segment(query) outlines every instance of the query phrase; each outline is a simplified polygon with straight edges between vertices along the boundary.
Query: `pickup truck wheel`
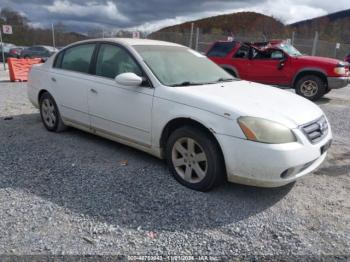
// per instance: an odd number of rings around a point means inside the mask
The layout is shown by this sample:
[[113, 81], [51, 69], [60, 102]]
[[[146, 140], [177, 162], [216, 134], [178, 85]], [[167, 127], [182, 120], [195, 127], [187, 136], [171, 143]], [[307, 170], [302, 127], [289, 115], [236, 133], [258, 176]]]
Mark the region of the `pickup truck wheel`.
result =
[[61, 132], [67, 129], [67, 127], [63, 122], [60, 115], [57, 105], [52, 96], [48, 93], [43, 93], [45, 94], [41, 95], [39, 103], [40, 107], [40, 113], [42, 121], [45, 127], [48, 131], [55, 132]]
[[207, 191], [223, 182], [225, 176], [224, 165], [219, 148], [217, 144], [210, 135], [200, 129], [187, 126], [184, 126], [174, 131], [170, 136], [167, 143], [166, 152], [166, 158], [171, 172], [176, 180], [183, 185], [192, 189], [200, 191]]
[[297, 94], [302, 96], [312, 101], [315, 101], [322, 97], [326, 92], [326, 84], [320, 77], [312, 75], [307, 75], [309, 76], [305, 76], [298, 80], [295, 87], [296, 91]]

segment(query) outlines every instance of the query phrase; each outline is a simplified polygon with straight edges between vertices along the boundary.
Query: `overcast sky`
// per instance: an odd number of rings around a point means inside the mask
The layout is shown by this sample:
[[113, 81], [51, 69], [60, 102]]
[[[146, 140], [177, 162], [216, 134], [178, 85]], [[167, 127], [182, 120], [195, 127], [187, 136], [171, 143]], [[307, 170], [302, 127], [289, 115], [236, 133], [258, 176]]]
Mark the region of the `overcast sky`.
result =
[[132, 29], [148, 31], [153, 31], [165, 26], [176, 24], [195, 19], [227, 13], [242, 11], [254, 11], [273, 16], [285, 23], [292, 23], [298, 21], [307, 19], [350, 8], [350, 0], [337, 0], [333, 1], [327, 0], [248, 0], [244, 1], [236, 0], [0, 0], [0, 7], [9, 7], [22, 13], [32, 22], [32, 25], [39, 27], [46, 27], [51, 26], [51, 23], [63, 22], [69, 29], [84, 32], [93, 27], [104, 27], [108, 30], [112, 29]]

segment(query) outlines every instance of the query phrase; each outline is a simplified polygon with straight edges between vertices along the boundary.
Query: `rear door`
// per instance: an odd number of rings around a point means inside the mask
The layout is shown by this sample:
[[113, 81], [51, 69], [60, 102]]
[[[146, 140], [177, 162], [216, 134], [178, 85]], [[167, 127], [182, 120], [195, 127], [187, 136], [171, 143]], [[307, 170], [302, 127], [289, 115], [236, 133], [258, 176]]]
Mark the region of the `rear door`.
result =
[[60, 111], [62, 117], [68, 121], [82, 125], [89, 129], [90, 125], [90, 120], [88, 104], [88, 91], [95, 86], [94, 77], [91, 73], [91, 63], [96, 45], [95, 43], [87, 43], [74, 46], [60, 52], [55, 59], [54, 66], [51, 71], [50, 81], [51, 81], [52, 90], [55, 99], [58, 104]]

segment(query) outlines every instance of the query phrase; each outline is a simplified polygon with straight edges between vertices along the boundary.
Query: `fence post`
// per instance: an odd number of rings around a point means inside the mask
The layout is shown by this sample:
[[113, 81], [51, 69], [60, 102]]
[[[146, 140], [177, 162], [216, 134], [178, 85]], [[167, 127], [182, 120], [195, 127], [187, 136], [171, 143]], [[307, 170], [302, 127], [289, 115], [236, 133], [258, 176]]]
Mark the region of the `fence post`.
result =
[[2, 31], [1, 31], [2, 29], [0, 28], [0, 35], [1, 47], [2, 59], [4, 70], [5, 72], [6, 70], [6, 64], [4, 52], [4, 45], [2, 37]]
[[192, 48], [193, 35], [194, 27], [194, 23], [191, 23], [191, 29], [190, 34], [189, 47]]
[[199, 37], [199, 27], [197, 27], [196, 30], [196, 39], [195, 46], [195, 50], [198, 51]]
[[315, 35], [312, 48], [312, 56], [315, 56], [316, 54], [318, 42], [318, 30], [317, 32], [316, 30]]
[[295, 31], [292, 32], [291, 45], [294, 46], [295, 38]]
[[54, 26], [52, 22], [52, 38], [53, 46], [55, 49], [55, 37]]

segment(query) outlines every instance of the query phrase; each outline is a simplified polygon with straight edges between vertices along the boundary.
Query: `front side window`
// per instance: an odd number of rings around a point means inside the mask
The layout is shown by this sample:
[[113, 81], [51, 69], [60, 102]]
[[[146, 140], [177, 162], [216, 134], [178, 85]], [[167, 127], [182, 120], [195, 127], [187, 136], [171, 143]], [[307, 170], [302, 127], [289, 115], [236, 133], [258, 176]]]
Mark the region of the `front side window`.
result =
[[247, 46], [244, 46], [240, 47], [238, 51], [235, 53], [234, 58], [238, 58], [247, 59], [249, 58], [249, 47]]
[[141, 46], [133, 46], [141, 56], [147, 65], [162, 84], [169, 86], [176, 86], [197, 85], [217, 83], [223, 81], [230, 81], [235, 80], [228, 73], [206, 57], [188, 48], [175, 46], [153, 46], [149, 45]]
[[267, 60], [280, 60], [284, 58], [284, 53], [280, 50], [272, 50], [272, 49], [261, 51], [254, 49], [253, 50], [253, 57], [254, 59]]
[[84, 73], [89, 73], [90, 63], [94, 51], [95, 45], [96, 44], [85, 44], [73, 47], [72, 47], [64, 51], [64, 54], [61, 62], [61, 66], [60, 68], [67, 70]]
[[134, 73], [139, 76], [142, 76], [142, 71], [138, 65], [128, 52], [124, 49], [115, 45], [105, 44], [101, 44], [99, 52], [96, 63], [96, 75], [109, 78], [114, 78], [118, 75], [124, 73]]

